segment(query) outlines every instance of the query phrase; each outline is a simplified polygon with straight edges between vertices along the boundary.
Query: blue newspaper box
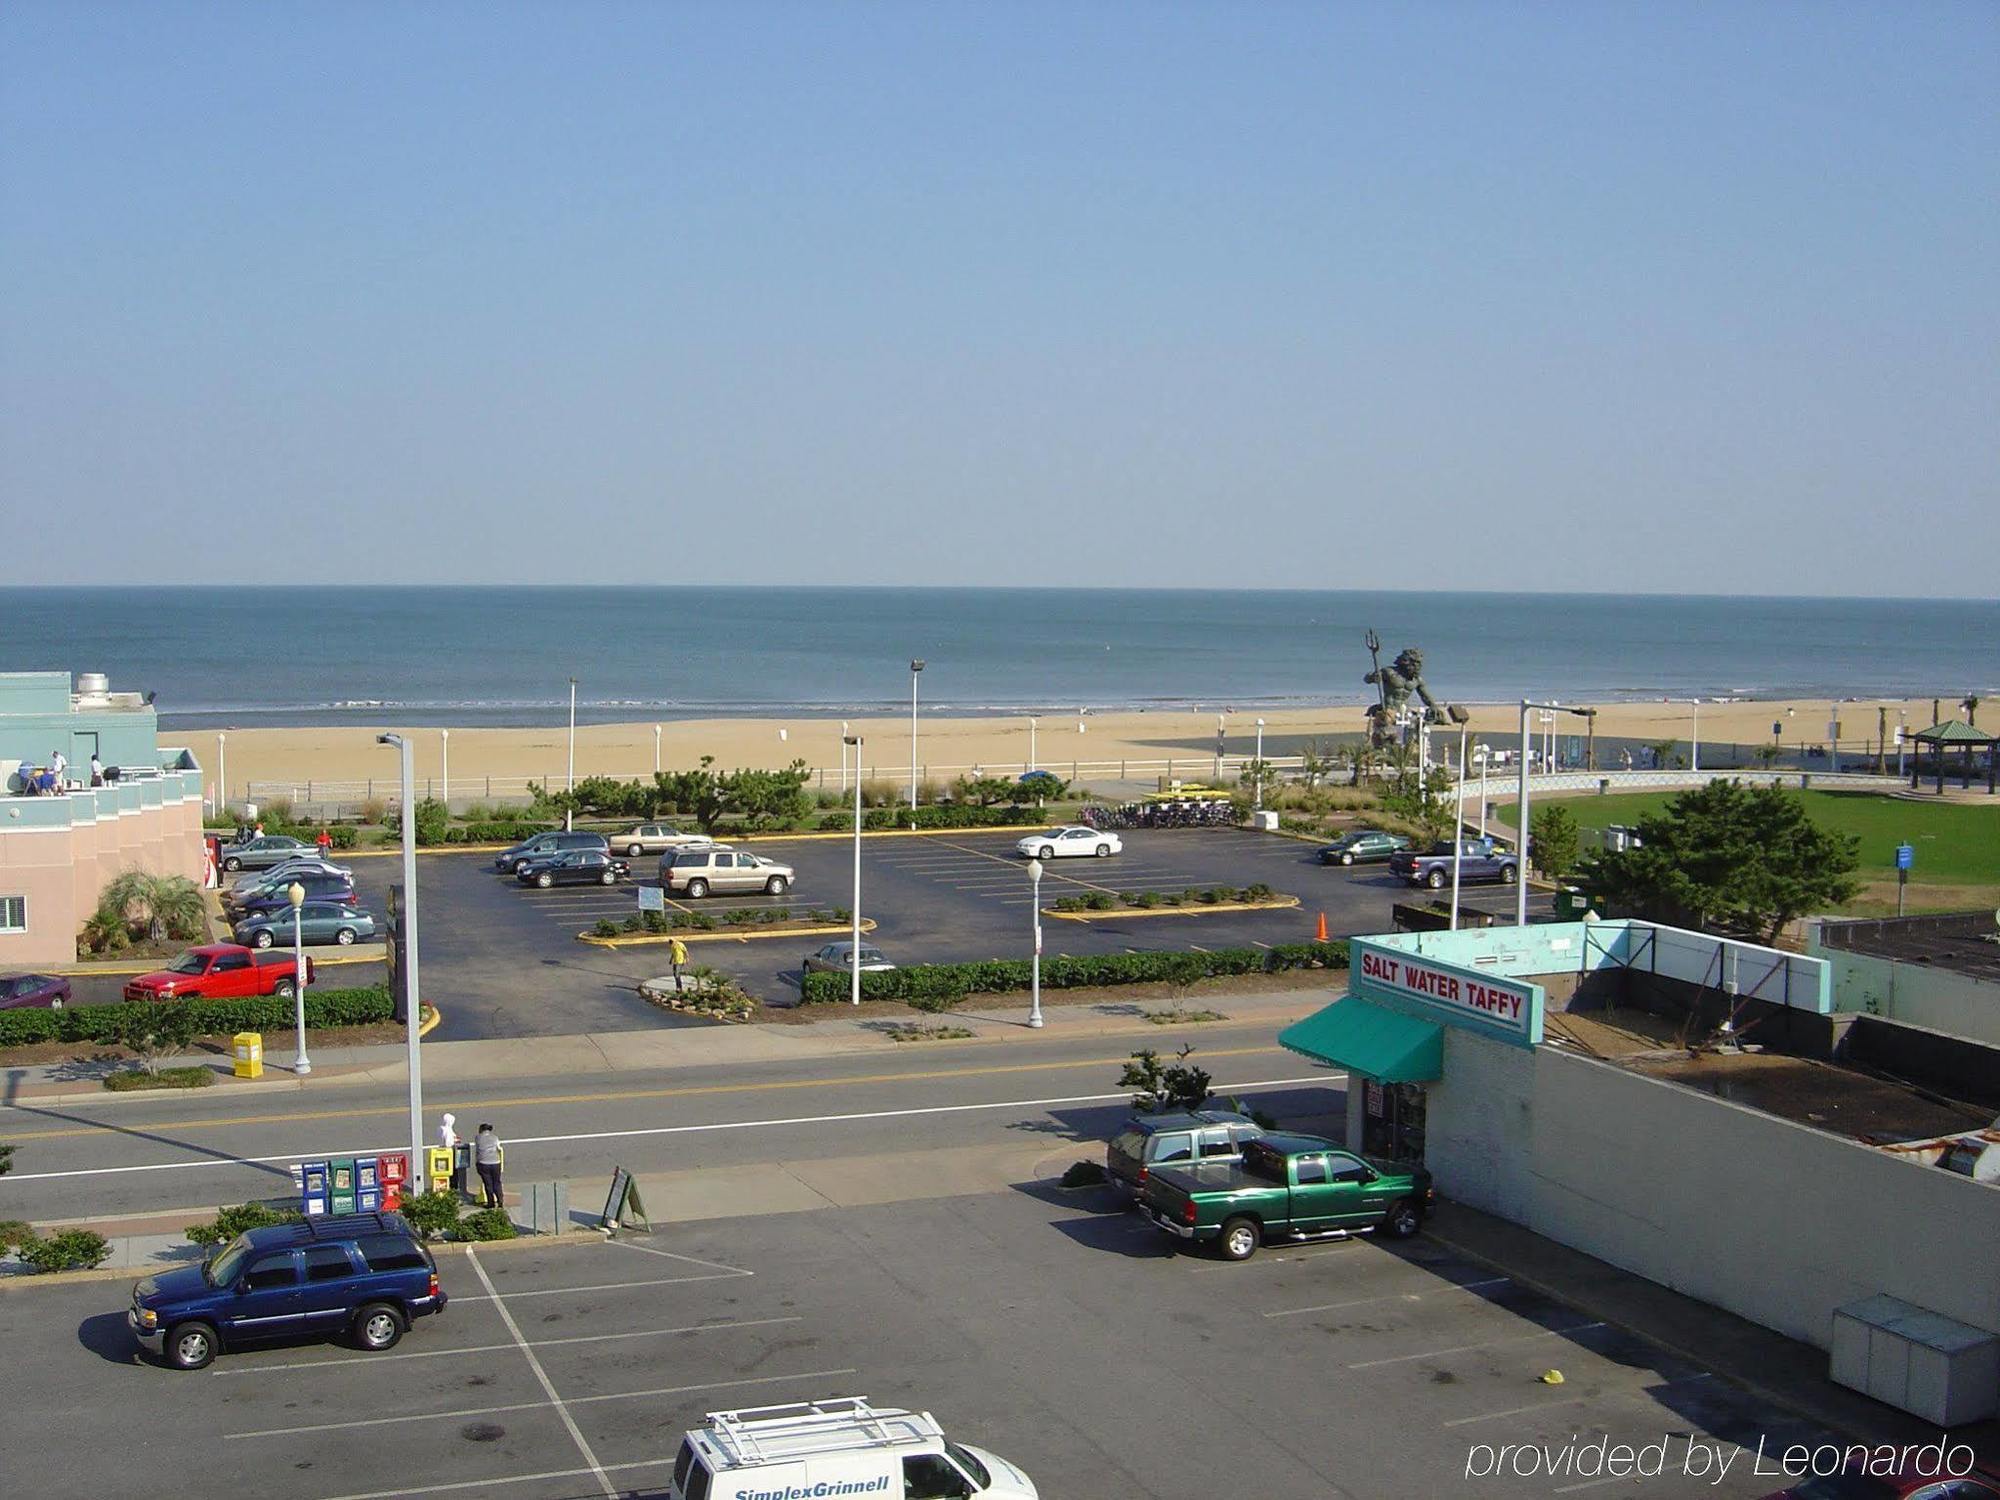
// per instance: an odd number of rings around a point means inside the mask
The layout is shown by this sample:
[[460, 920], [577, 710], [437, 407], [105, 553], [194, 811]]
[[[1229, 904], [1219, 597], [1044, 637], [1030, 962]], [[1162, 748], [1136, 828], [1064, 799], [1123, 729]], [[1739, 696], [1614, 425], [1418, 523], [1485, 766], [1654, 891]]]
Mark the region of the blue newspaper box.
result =
[[310, 1161], [301, 1164], [301, 1211], [308, 1216], [325, 1215], [329, 1210], [329, 1172], [328, 1163], [324, 1161]]
[[356, 1212], [368, 1213], [379, 1211], [382, 1207], [382, 1196], [379, 1188], [371, 1187], [362, 1187], [357, 1189], [355, 1197]]

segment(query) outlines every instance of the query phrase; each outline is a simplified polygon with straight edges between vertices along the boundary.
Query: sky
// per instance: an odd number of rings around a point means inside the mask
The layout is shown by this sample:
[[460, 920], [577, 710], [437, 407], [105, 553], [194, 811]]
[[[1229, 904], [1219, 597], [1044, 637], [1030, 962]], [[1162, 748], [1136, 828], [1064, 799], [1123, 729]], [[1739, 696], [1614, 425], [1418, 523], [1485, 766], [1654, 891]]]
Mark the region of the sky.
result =
[[2000, 526], [2000, 5], [1973, 3], [1159, 3], [187, 4], [12, 0], [0, 28], [0, 583], [262, 580], [1193, 585], [1993, 597]]

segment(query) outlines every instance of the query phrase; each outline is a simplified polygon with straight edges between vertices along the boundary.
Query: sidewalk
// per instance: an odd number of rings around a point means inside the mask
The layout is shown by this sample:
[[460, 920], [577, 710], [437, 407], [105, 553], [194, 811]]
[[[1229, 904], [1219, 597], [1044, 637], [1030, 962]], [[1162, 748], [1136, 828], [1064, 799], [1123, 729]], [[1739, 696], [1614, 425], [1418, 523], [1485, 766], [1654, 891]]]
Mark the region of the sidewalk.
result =
[[[1029, 1010], [1004, 996], [935, 1016], [839, 1018], [837, 1005], [821, 1007], [825, 1017], [805, 1024], [757, 1023], [422, 1044], [421, 1062], [425, 1086], [511, 1078], [571, 1077], [773, 1062], [844, 1055], [971, 1047], [1040, 1038], [1125, 1037], [1198, 1034], [1202, 1026], [1156, 1027], [1144, 1015], [1174, 1003], [1156, 999], [1045, 1006], [1043, 1031], [1028, 1028]], [[264, 1053], [265, 1075], [259, 1080], [236, 1080], [230, 1060], [207, 1052], [167, 1060], [162, 1066], [205, 1067], [222, 1081], [200, 1090], [107, 1092], [100, 1080], [129, 1062], [69, 1062], [0, 1068], [0, 1104], [46, 1104], [93, 1100], [207, 1099], [245, 1093], [276, 1095], [345, 1086], [398, 1084], [407, 1078], [406, 1043], [323, 1049], [307, 1046], [313, 1072], [304, 1079], [292, 1076], [290, 1038], [273, 1035]], [[1207, 1025], [1268, 1025], [1272, 1031], [1326, 1006], [1344, 986], [1344, 974], [1329, 973], [1326, 988], [1193, 996], [1186, 1007], [1220, 1012], [1225, 1019]], [[968, 1039], [899, 1044], [888, 1039], [889, 1029], [915, 1021], [955, 1025], [974, 1032]]]

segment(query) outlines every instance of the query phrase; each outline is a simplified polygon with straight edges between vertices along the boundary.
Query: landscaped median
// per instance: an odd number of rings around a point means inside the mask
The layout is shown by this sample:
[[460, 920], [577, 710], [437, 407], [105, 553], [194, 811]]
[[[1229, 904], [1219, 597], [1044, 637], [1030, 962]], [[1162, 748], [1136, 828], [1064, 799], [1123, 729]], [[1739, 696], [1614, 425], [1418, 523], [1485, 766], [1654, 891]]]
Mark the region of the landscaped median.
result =
[[[65, 1007], [61, 1011], [37, 1008], [0, 1011], [0, 1048], [51, 1042], [113, 1043], [120, 1039], [124, 1017], [136, 1004], [156, 1013], [184, 1014], [196, 1036], [227, 1035], [245, 1031], [276, 1032], [292, 1029], [296, 1018], [294, 1000], [274, 996], [225, 1000], [176, 1000]], [[387, 1023], [393, 1016], [393, 1003], [385, 985], [343, 989], [307, 989], [304, 1013], [308, 1030]]]
[[[1044, 958], [1039, 969], [1044, 990], [1158, 983], [1190, 986], [1206, 980], [1311, 969], [1346, 969], [1349, 949], [1344, 941], [1245, 948]], [[988, 960], [974, 963], [921, 965], [860, 974], [861, 999], [899, 1001], [919, 1010], [945, 1011], [971, 995], [1027, 991], [1033, 979], [1030, 960]], [[849, 999], [850, 975], [815, 972], [802, 976], [801, 1003], [834, 1003]]]
[[[591, 930], [576, 934], [579, 941], [610, 948], [664, 944], [677, 939], [686, 942], [810, 936], [853, 932], [851, 913], [845, 908], [815, 908], [802, 912], [786, 907], [737, 908], [718, 915], [683, 910], [639, 913], [620, 922], [602, 919]], [[861, 931], [872, 932], [876, 924], [871, 918], [862, 920]]]
[[1085, 922], [1127, 917], [1214, 914], [1298, 908], [1300, 897], [1278, 893], [1265, 884], [1237, 888], [1214, 886], [1172, 892], [1150, 891], [1094, 891], [1060, 897], [1043, 909], [1043, 915], [1053, 919]]

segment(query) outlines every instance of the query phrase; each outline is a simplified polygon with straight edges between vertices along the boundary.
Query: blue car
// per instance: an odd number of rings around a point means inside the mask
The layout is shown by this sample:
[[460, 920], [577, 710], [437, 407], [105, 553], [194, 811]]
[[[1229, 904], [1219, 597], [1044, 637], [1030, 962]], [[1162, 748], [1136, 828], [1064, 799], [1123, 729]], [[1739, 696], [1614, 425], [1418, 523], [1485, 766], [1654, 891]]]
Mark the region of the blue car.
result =
[[315, 1218], [245, 1231], [202, 1265], [163, 1272], [135, 1283], [127, 1320], [138, 1344], [181, 1371], [208, 1366], [218, 1352], [276, 1339], [347, 1336], [361, 1349], [380, 1352], [394, 1346], [414, 1319], [442, 1312], [447, 1304], [431, 1254], [399, 1213], [365, 1213]]

